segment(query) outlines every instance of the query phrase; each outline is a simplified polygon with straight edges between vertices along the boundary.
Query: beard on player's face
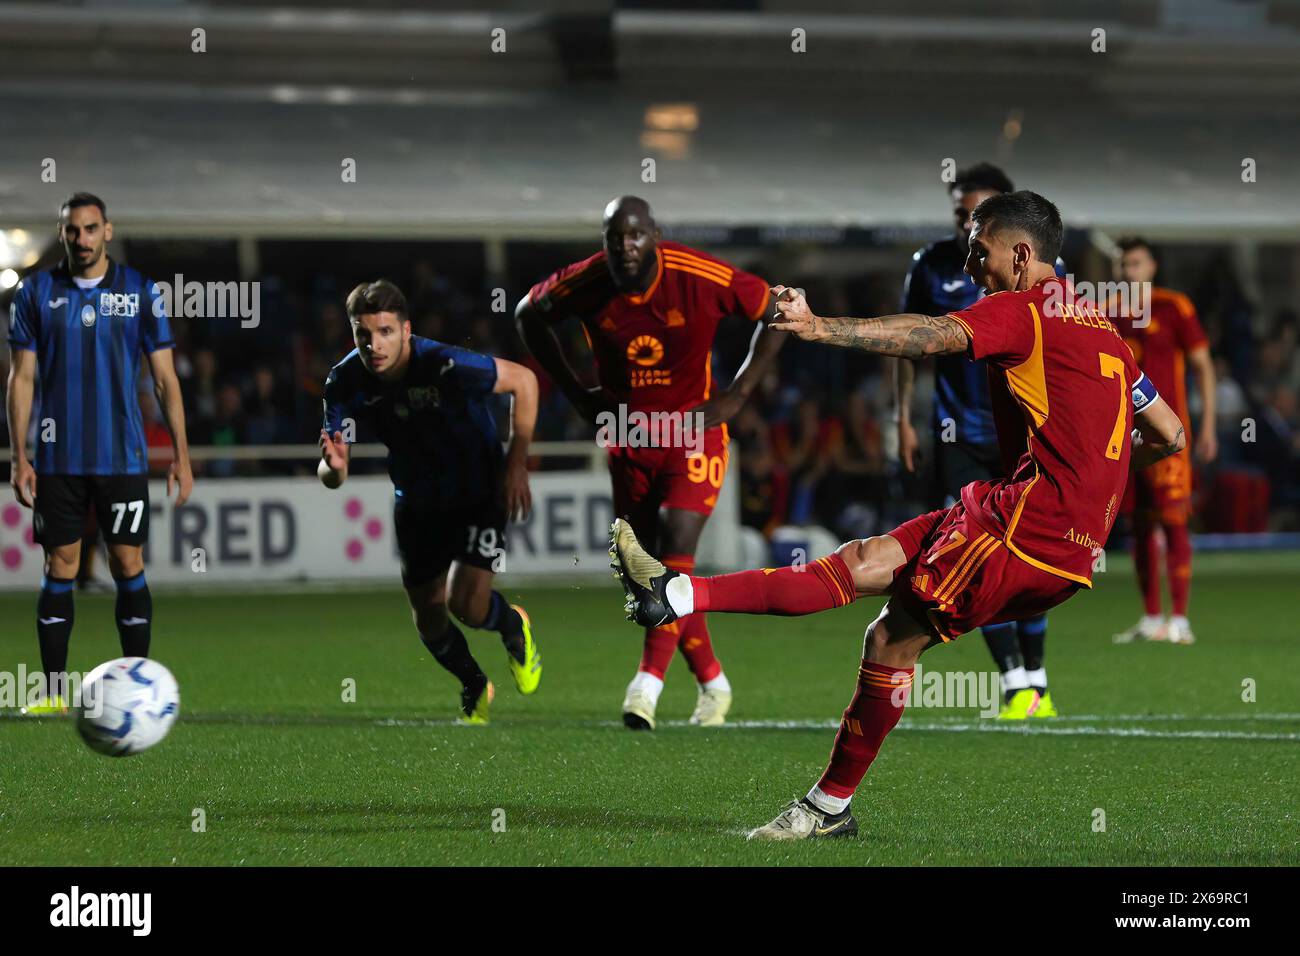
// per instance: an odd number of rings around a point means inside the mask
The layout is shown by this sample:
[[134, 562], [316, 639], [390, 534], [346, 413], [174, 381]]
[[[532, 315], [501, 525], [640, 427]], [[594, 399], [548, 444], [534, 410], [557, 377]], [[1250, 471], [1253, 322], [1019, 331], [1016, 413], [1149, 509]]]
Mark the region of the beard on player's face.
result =
[[101, 230], [96, 239], [91, 240], [83, 235], [79, 237], [70, 236], [67, 232], [63, 234], [63, 244], [67, 258], [75, 269], [87, 269], [96, 265], [103, 257], [106, 247], [106, 241]]
[[640, 291], [648, 287], [656, 265], [656, 250], [652, 244], [647, 252], [638, 255], [636, 259], [622, 258], [617, 260], [611, 257], [610, 262], [610, 269], [615, 285], [622, 289], [630, 291]]
[[655, 229], [652, 223], [644, 223], [633, 217], [625, 221], [618, 221], [607, 227], [605, 241], [607, 265], [615, 285], [622, 290], [639, 291], [646, 288], [656, 266], [656, 240]]

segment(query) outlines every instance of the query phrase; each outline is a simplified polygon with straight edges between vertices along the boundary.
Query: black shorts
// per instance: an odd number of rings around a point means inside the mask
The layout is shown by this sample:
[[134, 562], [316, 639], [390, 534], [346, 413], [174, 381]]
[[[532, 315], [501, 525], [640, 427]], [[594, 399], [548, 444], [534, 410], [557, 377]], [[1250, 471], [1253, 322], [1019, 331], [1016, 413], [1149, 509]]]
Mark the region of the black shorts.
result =
[[142, 474], [92, 475], [37, 474], [33, 539], [49, 549], [71, 544], [82, 538], [92, 508], [106, 542], [113, 544], [143, 545], [148, 539], [150, 514], [147, 476]]
[[394, 501], [394, 525], [401, 565], [402, 584], [407, 588], [423, 585], [445, 573], [453, 561], [495, 572], [504, 571], [507, 517], [504, 503], [469, 506], [452, 511], [427, 507], [414, 498], [402, 497]]
[[960, 497], [961, 488], [975, 481], [991, 480], [1003, 474], [1002, 460], [997, 444], [980, 445], [961, 442], [945, 442], [941, 440], [935, 442], [935, 459], [934, 482], [932, 497], [936, 507], [950, 508]]

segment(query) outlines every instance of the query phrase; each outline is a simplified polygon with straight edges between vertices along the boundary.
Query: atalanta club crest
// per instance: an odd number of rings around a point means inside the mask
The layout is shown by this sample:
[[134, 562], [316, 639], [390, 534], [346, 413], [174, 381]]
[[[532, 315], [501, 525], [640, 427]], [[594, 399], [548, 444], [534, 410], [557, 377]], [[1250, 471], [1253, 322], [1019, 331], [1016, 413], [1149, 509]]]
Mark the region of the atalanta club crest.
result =
[[96, 320], [96, 309], [91, 305], [88, 304], [83, 307], [81, 314], [81, 320], [84, 327], [93, 327]]

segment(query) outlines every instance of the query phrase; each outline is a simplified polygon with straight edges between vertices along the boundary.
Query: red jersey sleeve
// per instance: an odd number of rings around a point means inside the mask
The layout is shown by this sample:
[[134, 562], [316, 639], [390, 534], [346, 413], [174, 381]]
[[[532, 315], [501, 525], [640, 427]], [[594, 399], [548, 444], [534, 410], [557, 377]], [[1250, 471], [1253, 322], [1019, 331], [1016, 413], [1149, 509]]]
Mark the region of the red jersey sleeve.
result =
[[1177, 318], [1175, 324], [1175, 335], [1180, 348], [1185, 352], [1191, 352], [1208, 344], [1207, 338], [1200, 323], [1194, 306], [1186, 296], [1176, 293], [1173, 298]]
[[732, 314], [742, 314], [755, 321], [761, 319], [766, 311], [769, 295], [769, 286], [765, 280], [751, 273], [735, 270], [726, 293]]
[[961, 324], [970, 338], [968, 353], [975, 360], [987, 360], [990, 365], [999, 368], [1008, 368], [1022, 364], [1027, 360], [1035, 344], [1034, 324], [1030, 304], [1021, 293], [1003, 292], [984, 297], [965, 309], [948, 314]]
[[601, 289], [607, 283], [608, 275], [604, 252], [600, 252], [588, 258], [564, 267], [533, 286], [529, 292], [529, 298], [536, 310], [550, 321], [559, 321], [571, 315], [581, 314], [597, 306]]

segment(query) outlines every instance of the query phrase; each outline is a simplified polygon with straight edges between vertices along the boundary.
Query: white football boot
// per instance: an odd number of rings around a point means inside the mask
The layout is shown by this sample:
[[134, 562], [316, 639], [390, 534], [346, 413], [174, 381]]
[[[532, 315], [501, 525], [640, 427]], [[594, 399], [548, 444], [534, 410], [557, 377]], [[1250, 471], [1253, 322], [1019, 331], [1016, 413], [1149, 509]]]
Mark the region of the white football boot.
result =
[[629, 686], [622, 706], [624, 726], [631, 730], [654, 730], [657, 701], [641, 687]]
[[858, 832], [857, 824], [848, 808], [836, 815], [827, 814], [813, 807], [805, 801], [795, 801], [788, 805], [776, 818], [766, 825], [750, 831], [747, 835], [747, 840], [772, 841], [781, 841], [848, 836], [855, 836]]
[[698, 688], [697, 704], [689, 720], [689, 724], [699, 726], [720, 726], [724, 724], [726, 716], [732, 704], [732, 694], [728, 691], [717, 689], [708, 689], [701, 685]]
[[1124, 631], [1113, 635], [1112, 639], [1114, 643], [1123, 644], [1141, 641], [1163, 641], [1167, 639], [1167, 625], [1163, 618], [1157, 615], [1152, 616], [1144, 615], [1135, 625]]
[[1166, 640], [1172, 644], [1185, 644], [1189, 645], [1195, 643], [1195, 637], [1186, 618], [1175, 617], [1170, 619], [1166, 629]]

